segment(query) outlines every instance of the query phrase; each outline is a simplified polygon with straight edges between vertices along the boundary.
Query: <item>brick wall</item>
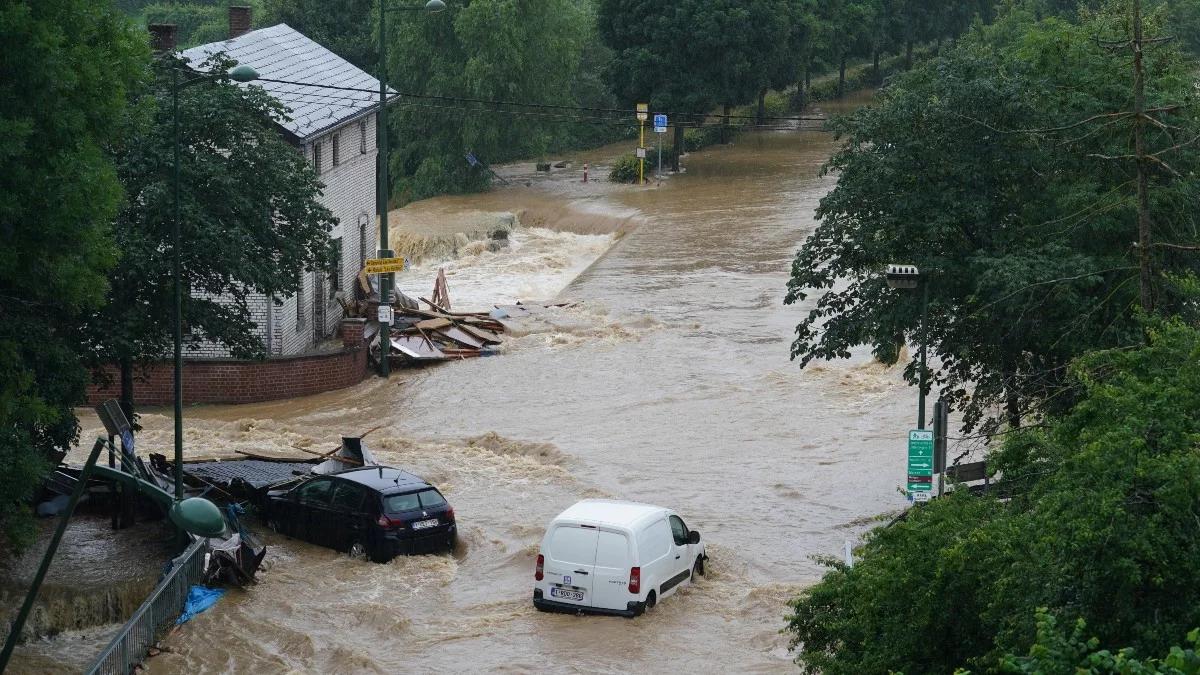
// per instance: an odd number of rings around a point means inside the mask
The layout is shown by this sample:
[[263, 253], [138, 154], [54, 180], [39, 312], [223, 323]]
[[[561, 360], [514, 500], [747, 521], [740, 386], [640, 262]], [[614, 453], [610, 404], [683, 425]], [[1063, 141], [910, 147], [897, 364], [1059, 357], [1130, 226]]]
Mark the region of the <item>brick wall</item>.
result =
[[[365, 320], [352, 318], [343, 324], [343, 351], [287, 357], [275, 357], [260, 361], [228, 359], [193, 359], [184, 361], [183, 392], [185, 404], [206, 403], [238, 404], [299, 397], [351, 386], [360, 382], [369, 375], [366, 346], [362, 339]], [[135, 402], [140, 405], [170, 405], [173, 401], [173, 364], [169, 361], [158, 361], [135, 368]], [[89, 405], [120, 396], [119, 377], [115, 366], [106, 369], [110, 384], [106, 386], [91, 385], [88, 392]]]

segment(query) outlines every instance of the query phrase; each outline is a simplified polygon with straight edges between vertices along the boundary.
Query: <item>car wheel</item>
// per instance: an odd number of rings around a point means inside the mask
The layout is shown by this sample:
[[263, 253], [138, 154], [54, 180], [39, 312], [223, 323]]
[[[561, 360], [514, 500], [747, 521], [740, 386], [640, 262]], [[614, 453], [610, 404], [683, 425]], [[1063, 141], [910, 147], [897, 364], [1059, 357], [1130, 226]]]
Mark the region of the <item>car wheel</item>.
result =
[[696, 576], [705, 576], [705, 571], [704, 562], [702, 557], [698, 557], [695, 562], [692, 573], [692, 578], [694, 582]]
[[354, 541], [349, 547], [347, 551], [348, 554], [351, 559], [360, 560], [366, 560], [368, 556], [366, 548], [360, 541]]
[[648, 610], [654, 608], [656, 605], [657, 599], [655, 591], [650, 591], [647, 597], [645, 604], [645, 608]]

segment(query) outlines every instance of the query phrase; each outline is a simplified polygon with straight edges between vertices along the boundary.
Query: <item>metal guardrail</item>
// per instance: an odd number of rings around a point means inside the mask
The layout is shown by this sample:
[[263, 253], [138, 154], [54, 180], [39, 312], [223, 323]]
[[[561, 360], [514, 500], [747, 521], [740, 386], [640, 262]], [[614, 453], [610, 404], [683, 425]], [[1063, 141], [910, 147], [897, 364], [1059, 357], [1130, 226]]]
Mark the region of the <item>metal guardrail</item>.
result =
[[203, 539], [197, 539], [181, 554], [173, 559], [171, 569], [98, 657], [88, 671], [89, 675], [129, 675], [136, 664], [142, 662], [149, 650], [171, 624], [175, 622], [182, 613], [190, 587], [201, 581], [204, 569], [204, 555], [207, 550], [207, 542]]

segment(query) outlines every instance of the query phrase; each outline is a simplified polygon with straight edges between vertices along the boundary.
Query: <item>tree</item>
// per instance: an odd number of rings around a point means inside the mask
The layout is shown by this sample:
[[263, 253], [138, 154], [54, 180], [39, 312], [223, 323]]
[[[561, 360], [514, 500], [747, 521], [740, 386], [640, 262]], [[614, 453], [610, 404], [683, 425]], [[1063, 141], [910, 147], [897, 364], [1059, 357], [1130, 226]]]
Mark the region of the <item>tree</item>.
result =
[[1081, 672], [1097, 675], [1200, 675], [1200, 629], [1192, 630], [1185, 639], [1193, 645], [1188, 650], [1172, 645], [1166, 657], [1159, 659], [1140, 659], [1133, 649], [1125, 648], [1114, 653], [1106, 649], [1099, 649], [1100, 641], [1096, 638], [1086, 638], [1086, 621], [1079, 619], [1069, 635], [1059, 631], [1056, 618], [1042, 607], [1037, 613], [1037, 642], [1030, 648], [1027, 656], [1006, 655], [999, 663], [1001, 672], [1034, 675], [1075, 675]]
[[958, 490], [868, 534], [851, 568], [832, 560], [826, 577], [795, 599], [789, 625], [802, 667], [813, 673], [952, 672], [960, 665], [986, 672], [1006, 654], [1027, 653], [1039, 638], [1034, 619], [1040, 608], [1062, 622], [1083, 619], [1101, 643], [1127, 645], [1140, 654], [1159, 654], [1200, 623], [1200, 542], [1194, 535], [1200, 495], [1200, 331], [1180, 320], [1149, 323], [1150, 344], [1137, 349], [1116, 349], [1085, 355], [1070, 367], [1079, 402], [1068, 414], [1047, 420], [1043, 428], [1013, 433], [989, 460], [1008, 499]]
[[[989, 431], [1001, 420], [1016, 427], [1027, 412], [1070, 404], [1061, 387], [1067, 362], [1090, 349], [1137, 344], [1143, 339], [1135, 316], [1137, 255], [1129, 246], [1137, 230], [1131, 166], [1099, 158], [1129, 154], [1129, 134], [1106, 116], [1128, 104], [1130, 79], [1127, 66], [1096, 48], [1095, 35], [1113, 35], [1124, 17], [1118, 12], [1095, 15], [1084, 25], [1049, 19], [1031, 25], [1020, 11], [966, 39], [946, 55], [903, 76], [883, 94], [879, 104], [834, 124], [846, 142], [827, 167], [840, 174], [837, 186], [817, 209], [822, 222], [796, 255], [786, 303], [800, 302], [820, 291], [793, 344], [793, 356], [803, 361], [844, 357], [855, 344], [872, 344], [879, 358], [893, 360], [904, 337], [917, 335], [920, 295], [887, 290], [880, 271], [890, 262], [913, 262], [930, 273], [929, 345], [941, 360], [936, 379], [943, 395], [964, 412], [965, 429], [986, 420]], [[1196, 244], [1197, 212], [1188, 206], [1200, 197], [1200, 151], [1192, 144], [1172, 156], [1177, 175], [1157, 171], [1150, 190], [1161, 242]], [[1167, 44], [1148, 54], [1147, 108], [1188, 98], [1192, 85], [1189, 64], [1176, 47]], [[1194, 252], [1164, 248], [1155, 251], [1156, 287], [1164, 314], [1190, 311], [1190, 300], [1176, 281], [1200, 270]], [[1156, 119], [1171, 128], [1154, 138], [1158, 149], [1200, 134], [1200, 122], [1193, 108], [1164, 109]], [[1102, 123], [1093, 127], [1079, 124], [1091, 117]], [[915, 379], [915, 362], [906, 371]]]
[[606, 77], [618, 99], [627, 104], [647, 101], [653, 109], [675, 113], [675, 156], [682, 153], [683, 127], [701, 122], [714, 106], [722, 105], [726, 123], [732, 106], [751, 102], [778, 73], [792, 67], [784, 61], [797, 55], [787, 53], [792, 43], [791, 8], [785, 0], [682, 0], [672, 3], [651, 2], [647, 0], [600, 0], [598, 18], [601, 37], [615, 53]]
[[[395, 13], [388, 18], [389, 82], [395, 89], [409, 94], [391, 112], [391, 127], [399, 140], [390, 160], [394, 178], [394, 191], [407, 200], [479, 189], [488, 185], [488, 173], [466, 162], [468, 151], [486, 163], [545, 153], [564, 133], [553, 111], [503, 103], [571, 105], [574, 81], [583, 57], [581, 50], [588, 34], [590, 15], [577, 0], [514, 1], [510, 0], [474, 0], [452, 4], [449, 11], [435, 15], [412, 12]], [[444, 100], [470, 98], [484, 103]]]
[[285, 23], [365, 71], [375, 74], [378, 65], [377, 40], [372, 37], [370, 28], [378, 9], [378, 0], [340, 0], [334, 10], [326, 0], [263, 0], [263, 24], [269, 26], [280, 22]]
[[[331, 213], [317, 201], [322, 186], [304, 158], [283, 139], [273, 122], [284, 119], [286, 109], [259, 87], [237, 87], [226, 76], [230, 61], [216, 57], [202, 68], [215, 74], [212, 81], [182, 88], [180, 98], [182, 271], [186, 286], [183, 319], [192, 336], [228, 345], [235, 357], [261, 356], [263, 346], [255, 334], [247, 301], [250, 292], [283, 297], [296, 292], [302, 271], [333, 268], [335, 252], [328, 234], [334, 223]], [[162, 58], [155, 63], [153, 81], [136, 93], [137, 105], [111, 149], [127, 198], [115, 220], [114, 237], [124, 258], [109, 278], [108, 303], [90, 318], [93, 364], [118, 363], [122, 372], [122, 400], [132, 410], [133, 367], [139, 362], [161, 358], [170, 352], [173, 324], [172, 228], [173, 220], [172, 175], [174, 142], [171, 109], [171, 68], [185, 69], [182, 79], [191, 77], [181, 61]]]
[[104, 301], [105, 274], [116, 258], [109, 225], [122, 195], [116, 174], [101, 145], [117, 130], [124, 111], [126, 91], [141, 79], [146, 46], [111, 9], [89, 0], [6, 0], [0, 4], [0, 38], [7, 46], [0, 83], [0, 468], [0, 548], [22, 549], [32, 539], [32, 521], [27, 502], [50, 463], [73, 445], [79, 430], [72, 408], [83, 401], [87, 379], [79, 355], [85, 349], [75, 328], [83, 315]]

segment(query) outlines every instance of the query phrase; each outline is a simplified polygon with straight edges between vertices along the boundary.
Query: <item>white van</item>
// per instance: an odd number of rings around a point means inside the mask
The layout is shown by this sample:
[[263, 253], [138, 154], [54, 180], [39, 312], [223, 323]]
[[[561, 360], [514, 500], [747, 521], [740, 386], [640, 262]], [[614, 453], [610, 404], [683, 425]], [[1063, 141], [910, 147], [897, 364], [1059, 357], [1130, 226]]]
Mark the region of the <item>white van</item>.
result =
[[647, 504], [609, 500], [588, 499], [577, 503], [558, 515], [549, 525], [537, 557], [533, 603], [537, 609], [545, 611], [609, 614], [630, 617], [637, 616], [677, 590], [682, 583], [691, 581], [694, 574], [703, 574], [706, 554], [698, 532], [688, 529], [683, 520], [671, 510]]

